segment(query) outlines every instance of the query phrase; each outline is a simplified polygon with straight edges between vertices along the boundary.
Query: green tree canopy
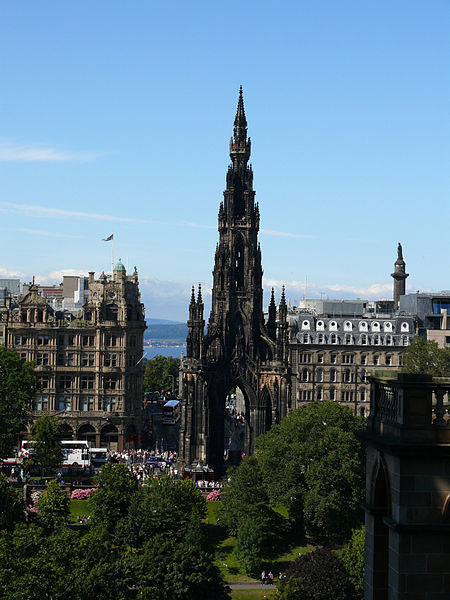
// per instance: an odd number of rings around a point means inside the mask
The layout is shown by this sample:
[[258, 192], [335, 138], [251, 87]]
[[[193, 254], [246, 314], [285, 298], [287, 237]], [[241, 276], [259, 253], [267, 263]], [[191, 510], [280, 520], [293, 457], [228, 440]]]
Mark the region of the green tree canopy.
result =
[[149, 539], [163, 531], [167, 537], [175, 537], [179, 539], [185, 536], [190, 525], [194, 522], [199, 529], [201, 520], [206, 515], [206, 503], [202, 496], [200, 491], [191, 480], [174, 480], [166, 475], [161, 475], [156, 479], [151, 479], [147, 485], [140, 488], [131, 498], [129, 512], [117, 530], [117, 535], [119, 539], [129, 546], [140, 547]]
[[16, 436], [25, 426], [29, 419], [31, 403], [37, 389], [37, 377], [33, 369], [33, 364], [29, 362], [22, 362], [18, 354], [2, 345], [0, 349], [0, 458], [6, 458], [11, 455], [16, 441]]
[[[158, 355], [152, 359], [147, 361], [144, 373], [144, 392], [161, 391], [169, 391], [173, 389], [176, 395], [178, 392], [178, 382], [180, 363], [180, 359]], [[172, 384], [172, 376], [173, 378], [173, 387]]]
[[450, 377], [450, 348], [439, 348], [435, 341], [427, 340], [421, 337], [415, 337], [403, 355], [403, 372], [408, 373], [424, 374], [441, 377]]
[[128, 469], [126, 465], [121, 463], [115, 464], [106, 463], [102, 468], [99, 474], [95, 479], [95, 485], [98, 489], [89, 497], [89, 502], [92, 512], [92, 523], [105, 528], [110, 533], [114, 533], [117, 523], [127, 515], [131, 501], [138, 489], [138, 483], [136, 478]]
[[58, 418], [49, 415], [45, 415], [36, 420], [33, 426], [32, 440], [34, 442], [32, 447], [33, 451], [27, 460], [27, 464], [39, 468], [44, 472], [47, 470], [53, 469], [62, 463], [63, 458], [60, 439], [59, 438], [60, 426]]
[[353, 415], [349, 409], [333, 402], [314, 402], [303, 408], [291, 412], [281, 422], [256, 440], [256, 455], [265, 489], [273, 506], [283, 503], [288, 507], [291, 517], [303, 522], [307, 533], [315, 537], [341, 540], [350, 535], [351, 529], [359, 524], [360, 514], [359, 505], [363, 498], [364, 486], [364, 463], [363, 448], [354, 434], [364, 427], [364, 419]]
[[340, 557], [349, 576], [349, 578], [356, 591], [358, 599], [362, 599], [364, 590], [365, 549], [365, 527], [363, 526], [353, 531], [350, 542], [344, 547]]
[[69, 501], [58, 480], [52, 479], [43, 493], [38, 502], [38, 521], [45, 529], [50, 530], [55, 529], [67, 523], [69, 512]]
[[339, 558], [328, 549], [323, 548], [313, 551], [301, 556], [290, 564], [286, 573], [286, 578], [280, 582], [277, 599], [284, 600], [354, 600], [354, 589]]
[[25, 504], [23, 498], [11, 485], [4, 474], [0, 474], [0, 530], [8, 529], [9, 530], [13, 529], [16, 524], [25, 521]]

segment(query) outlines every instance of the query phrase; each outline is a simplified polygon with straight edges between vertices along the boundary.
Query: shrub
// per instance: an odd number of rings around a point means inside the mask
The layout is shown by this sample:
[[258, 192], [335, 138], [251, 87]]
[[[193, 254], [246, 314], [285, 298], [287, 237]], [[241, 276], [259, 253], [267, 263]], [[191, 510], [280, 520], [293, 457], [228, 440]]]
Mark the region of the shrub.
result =
[[207, 495], [206, 500], [209, 501], [220, 501], [221, 499], [222, 494], [221, 490], [214, 490]]
[[81, 500], [88, 499], [92, 493], [96, 491], [98, 489], [96, 488], [89, 488], [87, 489], [76, 489], [72, 491], [71, 496], [71, 500]]

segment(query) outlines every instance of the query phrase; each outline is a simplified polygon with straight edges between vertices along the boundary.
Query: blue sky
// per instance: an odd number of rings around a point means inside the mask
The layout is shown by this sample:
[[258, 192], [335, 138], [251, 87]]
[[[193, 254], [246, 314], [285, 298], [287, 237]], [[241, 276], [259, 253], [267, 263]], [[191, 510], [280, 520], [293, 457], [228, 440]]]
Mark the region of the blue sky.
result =
[[284, 283], [292, 303], [303, 297], [306, 278], [308, 296], [391, 298], [393, 264], [398, 241], [402, 242], [409, 275], [408, 289], [435, 290], [450, 288], [446, 266], [449, 215], [449, 6], [447, 1], [245, 1], [209, 2], [157, 1], [25, 2], [3, 4], [0, 10], [0, 182], [0, 275], [59, 282], [62, 274], [110, 270], [112, 245], [100, 240], [114, 232], [114, 253], [131, 267], [137, 265], [148, 316], [185, 320], [191, 283], [202, 282], [207, 296], [210, 286], [217, 232], [217, 211], [222, 196], [239, 85], [243, 84], [254, 171], [254, 184], [261, 211], [261, 241], [266, 289]]

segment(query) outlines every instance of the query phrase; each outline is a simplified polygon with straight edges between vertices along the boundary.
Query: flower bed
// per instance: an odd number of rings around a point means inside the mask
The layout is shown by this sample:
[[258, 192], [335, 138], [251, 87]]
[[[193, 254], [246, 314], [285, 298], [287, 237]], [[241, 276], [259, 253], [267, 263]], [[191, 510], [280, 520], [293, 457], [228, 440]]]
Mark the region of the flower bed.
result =
[[221, 490], [214, 490], [207, 495], [206, 500], [209, 501], [217, 501], [221, 500], [221, 496], [222, 494]]
[[88, 488], [86, 489], [75, 489], [71, 494], [71, 500], [83, 500], [89, 498], [90, 495], [98, 489], [96, 488]]

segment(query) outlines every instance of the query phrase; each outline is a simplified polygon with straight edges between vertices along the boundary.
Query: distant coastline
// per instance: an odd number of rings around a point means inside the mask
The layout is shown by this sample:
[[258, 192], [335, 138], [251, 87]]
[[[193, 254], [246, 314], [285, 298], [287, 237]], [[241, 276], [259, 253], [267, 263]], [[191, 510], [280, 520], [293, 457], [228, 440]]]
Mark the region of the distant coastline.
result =
[[144, 347], [144, 357], [148, 359], [152, 359], [156, 356], [160, 355], [166, 357], [171, 356], [174, 358], [181, 358], [181, 353], [186, 354], [186, 345], [166, 345], [162, 346], [150, 345], [145, 344]]

